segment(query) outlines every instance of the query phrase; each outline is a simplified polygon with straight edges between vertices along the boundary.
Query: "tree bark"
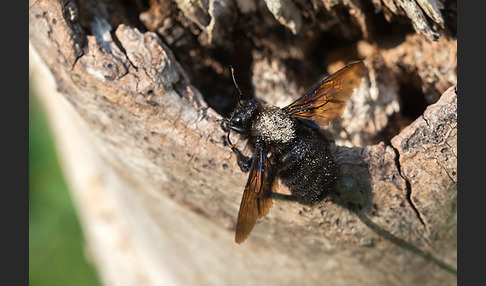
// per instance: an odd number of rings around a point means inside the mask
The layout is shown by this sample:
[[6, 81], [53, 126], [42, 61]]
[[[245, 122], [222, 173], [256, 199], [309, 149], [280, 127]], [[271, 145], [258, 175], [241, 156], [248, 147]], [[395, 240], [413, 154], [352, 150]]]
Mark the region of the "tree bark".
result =
[[[29, 39], [31, 72], [54, 131], [61, 159], [82, 224], [89, 254], [105, 285], [455, 285], [457, 277], [457, 72], [456, 1], [343, 0], [339, 1], [290, 1], [151, 0], [148, 4], [141, 1], [57, 1], [41, 0], [32, 2], [29, 8]], [[301, 95], [323, 76], [358, 58], [364, 60], [368, 69], [364, 82], [350, 101], [343, 118], [322, 131], [334, 144], [332, 149], [341, 174], [335, 194], [314, 207], [276, 198], [269, 215], [259, 220], [249, 239], [242, 245], [234, 244], [234, 229], [240, 201], [247, 174], [240, 171], [217, 120], [229, 114], [238, 99], [227, 67], [233, 63], [240, 84], [246, 97], [256, 96], [274, 105], [283, 106]], [[279, 193], [289, 192], [281, 185]]]

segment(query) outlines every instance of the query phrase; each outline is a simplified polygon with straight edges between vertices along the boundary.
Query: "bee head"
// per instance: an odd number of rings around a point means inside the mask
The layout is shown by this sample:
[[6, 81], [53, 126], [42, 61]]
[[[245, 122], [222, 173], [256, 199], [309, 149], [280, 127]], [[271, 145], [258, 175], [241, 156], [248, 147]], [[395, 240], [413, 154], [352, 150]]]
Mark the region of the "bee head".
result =
[[227, 132], [231, 129], [239, 133], [248, 133], [258, 105], [257, 101], [253, 99], [244, 101], [240, 100], [235, 110], [230, 119], [226, 119], [221, 121], [221, 126], [223, 130]]
[[230, 119], [230, 123], [235, 126], [246, 128], [249, 128], [251, 124], [251, 120], [253, 119], [258, 103], [253, 99], [252, 99], [244, 101], [240, 101], [238, 105]]

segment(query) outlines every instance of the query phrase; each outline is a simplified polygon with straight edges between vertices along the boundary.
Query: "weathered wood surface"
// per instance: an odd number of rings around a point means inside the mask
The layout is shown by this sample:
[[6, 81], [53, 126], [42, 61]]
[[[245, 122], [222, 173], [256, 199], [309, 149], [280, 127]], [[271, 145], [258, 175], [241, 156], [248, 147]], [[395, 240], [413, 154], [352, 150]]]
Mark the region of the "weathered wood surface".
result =
[[[29, 7], [31, 64], [33, 76], [49, 115], [55, 132], [63, 164], [81, 218], [90, 256], [106, 285], [323, 285], [456, 285], [457, 123], [457, 105], [456, 76], [455, 1], [429, 1], [352, 1], [150, 1], [150, 8], [139, 1], [124, 5], [113, 1], [41, 1], [33, 1]], [[300, 95], [322, 76], [357, 58], [366, 60], [369, 72], [363, 85], [351, 100], [343, 119], [323, 131], [336, 142], [333, 150], [342, 174], [337, 190], [339, 195], [312, 207], [276, 199], [270, 214], [259, 221], [249, 239], [242, 246], [234, 243], [234, 227], [246, 175], [240, 172], [216, 120], [229, 112], [236, 94], [226, 67], [230, 63], [236, 67], [238, 80], [247, 95], [253, 94], [281, 107]], [[140, 32], [144, 26], [153, 32]]]

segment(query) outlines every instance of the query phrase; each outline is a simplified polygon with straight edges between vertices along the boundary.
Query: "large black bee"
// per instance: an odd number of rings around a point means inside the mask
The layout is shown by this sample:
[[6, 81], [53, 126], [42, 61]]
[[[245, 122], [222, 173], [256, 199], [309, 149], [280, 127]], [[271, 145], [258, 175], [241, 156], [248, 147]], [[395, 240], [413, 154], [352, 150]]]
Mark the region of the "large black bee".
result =
[[[320, 82], [314, 89], [284, 108], [275, 107], [256, 99], [240, 100], [234, 112], [230, 118], [221, 120], [221, 127], [227, 134], [226, 138], [237, 159], [238, 164], [242, 171], [250, 173], [244, 190], [237, 221], [235, 241], [240, 244], [247, 238], [255, 225], [256, 220], [268, 214], [272, 204], [272, 190], [278, 177], [296, 198], [306, 204], [314, 204], [323, 199], [332, 189], [337, 179], [337, 168], [329, 150], [328, 142], [318, 131], [318, 126], [324, 126], [342, 116], [348, 100], [353, 93], [354, 89], [360, 86], [365, 70], [364, 62], [356, 62], [345, 67]], [[230, 140], [230, 130], [240, 133], [254, 149], [253, 156], [248, 157], [241, 153]], [[235, 85], [239, 89], [234, 78], [234, 73], [232, 68], [232, 74]]]

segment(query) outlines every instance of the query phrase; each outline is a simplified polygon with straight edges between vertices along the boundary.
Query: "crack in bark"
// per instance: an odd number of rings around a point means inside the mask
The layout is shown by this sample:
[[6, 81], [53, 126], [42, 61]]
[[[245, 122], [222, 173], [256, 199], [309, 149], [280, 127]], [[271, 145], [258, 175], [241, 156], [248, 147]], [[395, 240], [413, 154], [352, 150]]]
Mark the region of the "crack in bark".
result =
[[411, 197], [412, 191], [411, 185], [409, 180], [406, 178], [401, 169], [401, 166], [399, 160], [400, 156], [399, 152], [395, 147], [391, 145], [391, 146], [394, 151], [396, 156], [395, 158], [395, 162], [399, 175], [404, 179], [406, 186], [407, 193], [406, 196], [408, 202], [411, 207], [414, 211], [418, 219], [424, 227], [427, 230], [427, 226], [421, 215], [420, 211], [417, 208], [413, 202]]
[[[125, 57], [128, 62], [135, 70], [136, 71], [138, 71], [138, 67], [131, 61], [126, 51], [126, 50], [121, 42], [118, 38], [116, 34], [116, 29], [110, 32], [111, 37], [114, 44], [120, 51]], [[128, 66], [127, 69], [128, 71]]]
[[74, 62], [71, 66], [71, 71], [73, 71], [76, 65], [81, 58], [85, 55], [84, 51], [80, 51], [82, 52], [75, 58]]

